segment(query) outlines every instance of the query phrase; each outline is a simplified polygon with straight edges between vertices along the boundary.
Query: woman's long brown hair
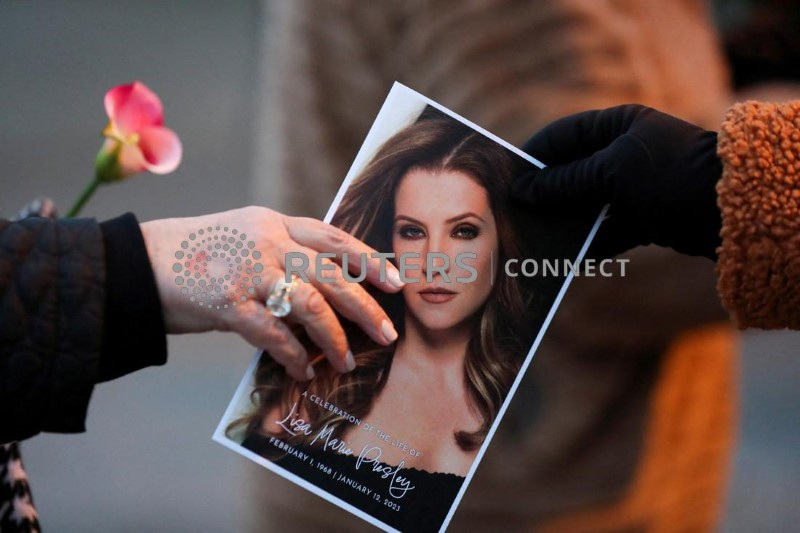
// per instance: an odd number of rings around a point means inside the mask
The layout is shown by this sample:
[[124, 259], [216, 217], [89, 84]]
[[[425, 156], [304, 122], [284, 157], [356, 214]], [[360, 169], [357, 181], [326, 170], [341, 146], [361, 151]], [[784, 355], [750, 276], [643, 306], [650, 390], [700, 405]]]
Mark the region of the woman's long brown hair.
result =
[[[509, 203], [511, 178], [530, 164], [470, 127], [428, 106], [416, 121], [389, 139], [349, 187], [331, 222], [381, 252], [391, 252], [395, 193], [402, 178], [412, 169], [460, 171], [474, 179], [487, 191], [498, 233], [499, 251], [496, 265], [504, 265], [507, 258], [521, 257], [520, 232], [516, 209]], [[465, 383], [472, 408], [482, 419], [481, 428], [472, 432], [460, 429], [453, 436], [463, 450], [474, 450], [482, 444], [533, 340], [531, 323], [527, 312], [530, 296], [518, 280], [500, 273], [486, 302], [473, 318], [475, 323], [465, 354]], [[277, 407], [286, 414], [305, 390], [359, 419], [365, 418], [388, 380], [395, 346], [383, 347], [368, 338], [357, 326], [342, 319], [357, 366], [351, 373], [340, 374], [328, 365], [317, 369], [317, 377], [309, 383], [296, 383], [266, 352], [261, 356], [255, 375], [255, 385], [251, 395], [254, 411], [230, 424], [228, 432], [244, 427], [246, 433], [260, 431], [263, 418]], [[328, 425], [335, 428], [334, 435], [340, 438], [346, 429], [345, 419], [312, 402], [304, 402], [302, 416], [316, 430]], [[402, 335], [404, 331], [404, 304], [402, 294], [389, 295], [368, 287]], [[283, 434], [281, 438], [289, 443], [302, 444], [309, 439], [301, 434], [295, 437]], [[307, 343], [310, 359], [319, 353], [319, 349]]]

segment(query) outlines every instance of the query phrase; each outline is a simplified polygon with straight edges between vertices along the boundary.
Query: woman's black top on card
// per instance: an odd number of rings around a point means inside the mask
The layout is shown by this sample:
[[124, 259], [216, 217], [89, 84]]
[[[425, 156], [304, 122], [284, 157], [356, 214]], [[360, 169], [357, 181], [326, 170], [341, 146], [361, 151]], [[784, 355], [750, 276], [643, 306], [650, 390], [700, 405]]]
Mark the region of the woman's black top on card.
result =
[[[390, 526], [401, 531], [438, 531], [464, 481], [463, 477], [451, 473], [429, 472], [412, 468], [400, 468], [382, 463], [363, 462], [357, 467], [358, 455], [346, 455], [323, 449], [321, 444], [297, 446], [289, 445], [280, 439], [253, 433], [247, 436], [241, 445], [279, 466]], [[414, 487], [404, 491], [403, 487]]]

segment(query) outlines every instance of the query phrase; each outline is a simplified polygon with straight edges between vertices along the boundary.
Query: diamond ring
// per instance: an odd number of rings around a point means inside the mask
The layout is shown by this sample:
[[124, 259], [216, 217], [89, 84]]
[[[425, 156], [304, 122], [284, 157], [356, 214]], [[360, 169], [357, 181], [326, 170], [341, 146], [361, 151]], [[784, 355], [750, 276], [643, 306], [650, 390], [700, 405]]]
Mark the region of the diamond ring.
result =
[[291, 311], [291, 298], [292, 292], [299, 286], [297, 274], [292, 274], [292, 281], [287, 283], [284, 278], [279, 280], [270, 294], [266, 302], [266, 306], [269, 313], [278, 318], [287, 316]]

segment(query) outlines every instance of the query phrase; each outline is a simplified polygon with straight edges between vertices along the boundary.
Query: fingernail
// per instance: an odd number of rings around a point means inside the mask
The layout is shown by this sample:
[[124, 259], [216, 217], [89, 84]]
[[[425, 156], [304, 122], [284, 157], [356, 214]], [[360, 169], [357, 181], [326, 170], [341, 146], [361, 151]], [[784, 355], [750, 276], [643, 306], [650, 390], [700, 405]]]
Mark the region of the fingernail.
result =
[[401, 280], [400, 275], [398, 271], [393, 269], [388, 269], [387, 274], [387, 279], [389, 283], [393, 286], [397, 288], [401, 288], [404, 286], [404, 282]]
[[398, 336], [397, 332], [391, 323], [387, 320], [383, 320], [381, 327], [381, 331], [388, 343], [394, 342]]
[[306, 369], [306, 376], [308, 380], [312, 380], [315, 376], [315, 372], [312, 366], [308, 365]]
[[353, 371], [356, 367], [356, 363], [353, 355], [351, 351], [349, 349], [346, 354], [345, 361], [345, 366], [348, 372], [349, 372]]

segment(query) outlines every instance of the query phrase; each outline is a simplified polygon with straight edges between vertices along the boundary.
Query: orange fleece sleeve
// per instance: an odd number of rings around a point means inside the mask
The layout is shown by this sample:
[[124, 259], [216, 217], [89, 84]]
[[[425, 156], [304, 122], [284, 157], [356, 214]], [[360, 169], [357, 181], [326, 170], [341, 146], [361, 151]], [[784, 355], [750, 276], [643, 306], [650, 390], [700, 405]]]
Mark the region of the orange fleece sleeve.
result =
[[719, 135], [718, 153], [723, 163], [723, 175], [717, 186], [718, 202], [722, 217], [722, 244], [718, 251], [718, 293], [738, 328], [778, 329], [783, 328], [800, 329], [800, 218], [798, 214], [800, 197], [800, 101], [781, 104], [749, 102], [737, 103], [729, 109]]

